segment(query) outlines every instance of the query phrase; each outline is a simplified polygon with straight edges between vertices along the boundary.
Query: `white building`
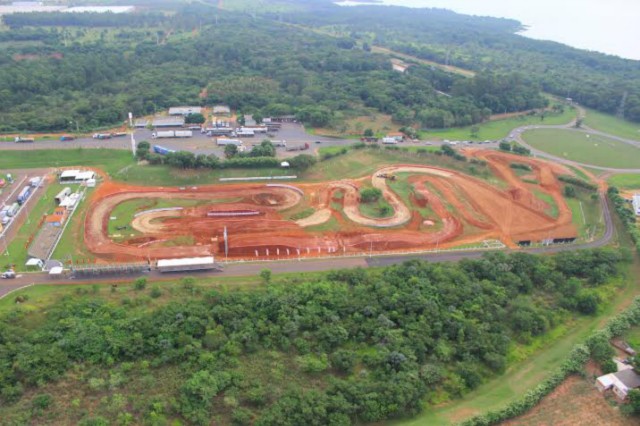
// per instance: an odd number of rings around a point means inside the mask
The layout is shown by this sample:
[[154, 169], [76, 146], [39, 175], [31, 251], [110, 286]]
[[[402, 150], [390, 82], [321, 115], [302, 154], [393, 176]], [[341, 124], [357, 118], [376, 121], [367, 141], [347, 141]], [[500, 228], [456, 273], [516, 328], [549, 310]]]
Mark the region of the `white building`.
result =
[[598, 377], [596, 381], [596, 386], [601, 393], [611, 389], [618, 399], [624, 401], [627, 397], [629, 391], [640, 387], [640, 376], [632, 369], [628, 369]]
[[634, 211], [636, 215], [640, 216], [640, 194], [635, 194], [632, 199], [632, 203]]

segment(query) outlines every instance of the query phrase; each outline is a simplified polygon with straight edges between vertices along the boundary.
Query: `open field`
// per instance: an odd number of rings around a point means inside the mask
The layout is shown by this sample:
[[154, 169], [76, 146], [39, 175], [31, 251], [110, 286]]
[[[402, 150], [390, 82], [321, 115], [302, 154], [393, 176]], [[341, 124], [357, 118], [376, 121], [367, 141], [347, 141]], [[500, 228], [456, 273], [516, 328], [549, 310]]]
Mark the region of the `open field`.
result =
[[525, 115], [481, 123], [477, 124], [478, 130], [477, 135], [472, 135], [472, 128], [475, 126], [470, 126], [459, 128], [442, 129], [442, 130], [435, 129], [424, 132], [421, 132], [421, 138], [426, 139], [451, 140], [470, 140], [474, 141], [497, 140], [507, 137], [512, 130], [518, 127], [529, 125], [556, 125], [567, 124], [577, 117], [574, 109], [570, 108], [566, 108], [564, 112], [560, 114], [547, 113], [543, 121], [538, 115]]
[[372, 111], [369, 115], [363, 115], [351, 118], [346, 118], [343, 123], [334, 128], [319, 128], [311, 129], [311, 133], [319, 135], [344, 138], [344, 137], [358, 139], [362, 136], [364, 130], [371, 129], [377, 137], [381, 138], [389, 132], [398, 131], [399, 126], [392, 121], [391, 116]]
[[631, 139], [640, 141], [640, 124], [631, 122], [608, 114], [602, 113], [592, 109], [586, 109], [587, 113], [584, 120], [584, 124], [594, 129], [613, 135], [628, 139]]
[[617, 174], [612, 176], [608, 179], [608, 183], [621, 189], [640, 189], [640, 174]]
[[588, 425], [593, 426], [628, 426], [637, 425], [637, 421], [620, 413], [619, 409], [608, 402], [596, 389], [591, 378], [584, 378], [577, 376], [572, 376], [567, 379], [556, 389], [542, 400], [536, 407], [526, 414], [503, 423], [502, 426], [530, 426], [547, 425], [570, 426]]
[[579, 162], [603, 167], [622, 168], [640, 168], [640, 149], [625, 143], [604, 137], [567, 130], [559, 129], [540, 129], [527, 131], [523, 135], [524, 140], [535, 148], [563, 158]]

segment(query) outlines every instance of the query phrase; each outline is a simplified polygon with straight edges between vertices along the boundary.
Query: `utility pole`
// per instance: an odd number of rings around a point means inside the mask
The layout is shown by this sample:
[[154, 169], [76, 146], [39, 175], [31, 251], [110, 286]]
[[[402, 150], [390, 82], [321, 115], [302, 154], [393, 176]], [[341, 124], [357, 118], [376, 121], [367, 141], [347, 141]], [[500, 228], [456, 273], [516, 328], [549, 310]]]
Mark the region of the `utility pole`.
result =
[[131, 148], [133, 157], [135, 158], [136, 154], [136, 144], [133, 130], [130, 135], [131, 137]]
[[625, 108], [626, 102], [628, 95], [628, 91], [625, 90], [623, 93], [618, 109], [616, 115], [618, 118], [623, 119], [625, 115]]

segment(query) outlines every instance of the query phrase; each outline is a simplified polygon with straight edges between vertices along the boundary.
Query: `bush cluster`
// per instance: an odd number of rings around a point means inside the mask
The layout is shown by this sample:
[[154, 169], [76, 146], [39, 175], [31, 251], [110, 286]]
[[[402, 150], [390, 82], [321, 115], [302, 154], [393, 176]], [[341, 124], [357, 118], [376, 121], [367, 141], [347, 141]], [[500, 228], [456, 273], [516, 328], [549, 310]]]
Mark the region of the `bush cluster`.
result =
[[625, 199], [619, 195], [619, 190], [615, 187], [610, 187], [608, 190], [608, 194], [609, 198], [613, 204], [617, 214], [625, 226], [633, 242], [638, 250], [640, 250], [640, 229], [636, 224], [636, 217], [634, 211], [628, 207], [630, 206]]

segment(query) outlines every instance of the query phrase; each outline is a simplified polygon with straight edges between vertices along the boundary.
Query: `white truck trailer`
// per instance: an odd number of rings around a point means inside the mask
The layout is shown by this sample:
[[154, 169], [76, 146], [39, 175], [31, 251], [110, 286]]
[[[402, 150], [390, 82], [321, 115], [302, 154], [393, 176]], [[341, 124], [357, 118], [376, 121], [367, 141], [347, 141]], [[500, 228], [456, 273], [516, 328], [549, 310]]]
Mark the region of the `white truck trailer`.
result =
[[215, 270], [221, 271], [223, 269], [221, 265], [215, 263], [213, 255], [206, 257], [185, 258], [173, 259], [162, 259], [157, 261], [157, 268], [161, 273], [174, 272], [194, 271]]
[[179, 130], [173, 131], [159, 131], [152, 133], [152, 139], [171, 138], [189, 138], [193, 136], [193, 131], [189, 130]]

